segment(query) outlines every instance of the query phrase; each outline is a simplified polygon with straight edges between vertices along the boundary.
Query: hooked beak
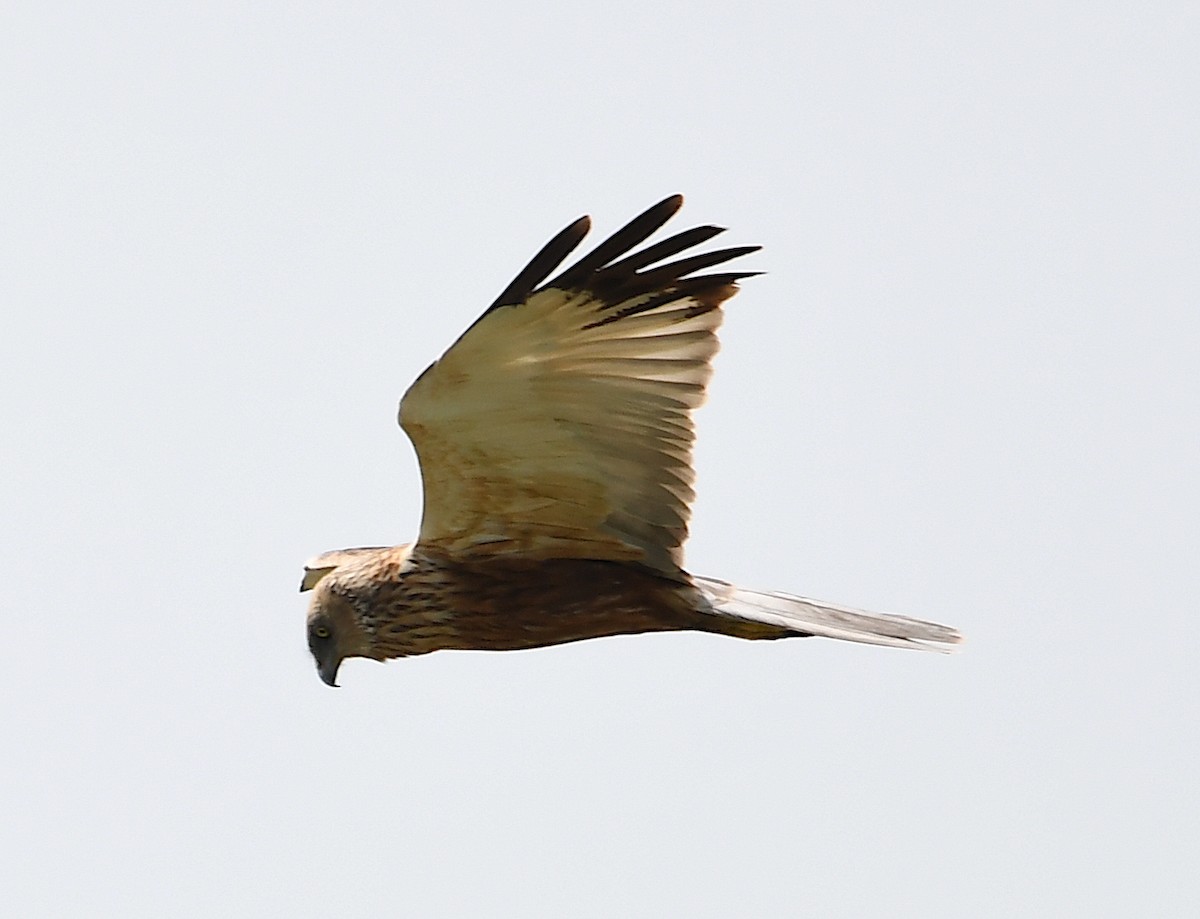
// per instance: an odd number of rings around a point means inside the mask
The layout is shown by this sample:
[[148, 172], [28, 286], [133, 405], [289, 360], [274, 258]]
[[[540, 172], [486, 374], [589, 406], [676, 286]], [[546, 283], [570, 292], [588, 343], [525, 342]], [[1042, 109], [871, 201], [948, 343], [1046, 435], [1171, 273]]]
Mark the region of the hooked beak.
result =
[[341, 662], [339, 658], [331, 656], [331, 657], [318, 663], [318, 673], [325, 684], [331, 687], [337, 687], [336, 679], [338, 670]]

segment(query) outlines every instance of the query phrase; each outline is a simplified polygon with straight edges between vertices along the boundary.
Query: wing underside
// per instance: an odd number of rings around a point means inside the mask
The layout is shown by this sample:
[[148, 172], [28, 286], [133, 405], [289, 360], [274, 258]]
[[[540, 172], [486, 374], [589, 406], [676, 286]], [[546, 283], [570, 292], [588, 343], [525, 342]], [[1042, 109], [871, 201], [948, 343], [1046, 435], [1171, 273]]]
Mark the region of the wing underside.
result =
[[721, 232], [717, 227], [696, 227], [630, 254], [682, 206], [678, 195], [651, 208], [550, 281], [543, 283], [588, 232], [588, 218], [581, 218], [549, 242], [466, 333], [412, 385], [401, 404], [400, 422], [415, 444], [426, 492], [419, 542], [456, 555], [519, 553], [533, 556], [633, 560], [670, 575], [678, 574], [693, 492], [691, 411], [702, 402], [716, 348], [722, 303], [736, 292], [736, 281], [750, 273], [694, 274], [752, 251], [757, 247], [729, 248], [664, 262]]

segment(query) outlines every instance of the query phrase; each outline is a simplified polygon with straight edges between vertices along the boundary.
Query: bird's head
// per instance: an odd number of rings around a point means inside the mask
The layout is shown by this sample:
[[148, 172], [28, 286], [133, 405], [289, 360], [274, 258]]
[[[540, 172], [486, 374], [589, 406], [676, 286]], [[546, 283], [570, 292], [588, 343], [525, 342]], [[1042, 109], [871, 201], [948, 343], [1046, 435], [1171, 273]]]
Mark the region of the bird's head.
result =
[[363, 628], [357, 612], [351, 600], [336, 588], [336, 579], [324, 578], [316, 587], [309, 609], [306, 626], [308, 647], [313, 656], [320, 677], [328, 686], [337, 686], [336, 679], [341, 662], [346, 658], [359, 656], [379, 659], [371, 650], [369, 636]]
[[306, 622], [307, 641], [322, 680], [328, 685], [335, 686], [339, 665], [347, 657], [364, 657], [381, 661], [392, 655], [384, 654], [374, 646], [374, 632], [363, 619], [364, 612], [371, 604], [365, 600], [373, 595], [381, 579], [398, 576], [410, 554], [411, 546], [406, 544], [394, 547], [367, 547], [333, 550], [310, 559], [305, 563], [300, 592], [313, 591]]

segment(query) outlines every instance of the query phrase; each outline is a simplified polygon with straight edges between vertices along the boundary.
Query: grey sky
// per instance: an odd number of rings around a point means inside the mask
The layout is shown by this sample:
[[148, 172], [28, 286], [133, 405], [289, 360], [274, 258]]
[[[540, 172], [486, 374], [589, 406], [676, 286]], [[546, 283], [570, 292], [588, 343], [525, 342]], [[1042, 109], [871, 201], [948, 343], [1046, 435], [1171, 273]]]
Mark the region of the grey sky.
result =
[[[1193, 4], [905, 4], [499, 4], [13, 4], [0, 17], [0, 160], [0, 546], [6, 571], [0, 799], [5, 911], [13, 915], [232, 916], [1193, 916], [1200, 913], [1196, 626], [1200, 197], [1195, 79], [1200, 15]], [[599, 236], [676, 190], [689, 196], [679, 225], [725, 224], [728, 244], [765, 244], [746, 266], [767, 270], [731, 302], [709, 405], [699, 414], [698, 492], [688, 566], [735, 582], [946, 621], [968, 635], [954, 658], [812, 641], [754, 644], [698, 635], [628, 637], [518, 654], [446, 653], [386, 665], [348, 662], [337, 692], [320, 684], [304, 648], [300, 564], [317, 550], [411, 539], [421, 511], [418, 469], [393, 413], [405, 386], [467, 326], [552, 232], [587, 211]]]

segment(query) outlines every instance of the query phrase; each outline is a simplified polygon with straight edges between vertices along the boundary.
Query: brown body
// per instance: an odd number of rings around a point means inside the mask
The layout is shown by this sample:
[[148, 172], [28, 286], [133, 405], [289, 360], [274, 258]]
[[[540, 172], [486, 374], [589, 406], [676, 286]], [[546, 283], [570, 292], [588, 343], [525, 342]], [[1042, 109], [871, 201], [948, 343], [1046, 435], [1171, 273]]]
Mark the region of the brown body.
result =
[[684, 573], [674, 580], [636, 565], [602, 560], [570, 559], [529, 560], [516, 557], [499, 557], [464, 563], [440, 553], [422, 553], [405, 546], [368, 552], [319, 581], [316, 600], [346, 643], [361, 646], [363, 655], [383, 659], [412, 656], [439, 650], [516, 650], [534, 648], [600, 637], [651, 632], [694, 630], [751, 638], [778, 638], [799, 634], [794, 630], [720, 616]]

